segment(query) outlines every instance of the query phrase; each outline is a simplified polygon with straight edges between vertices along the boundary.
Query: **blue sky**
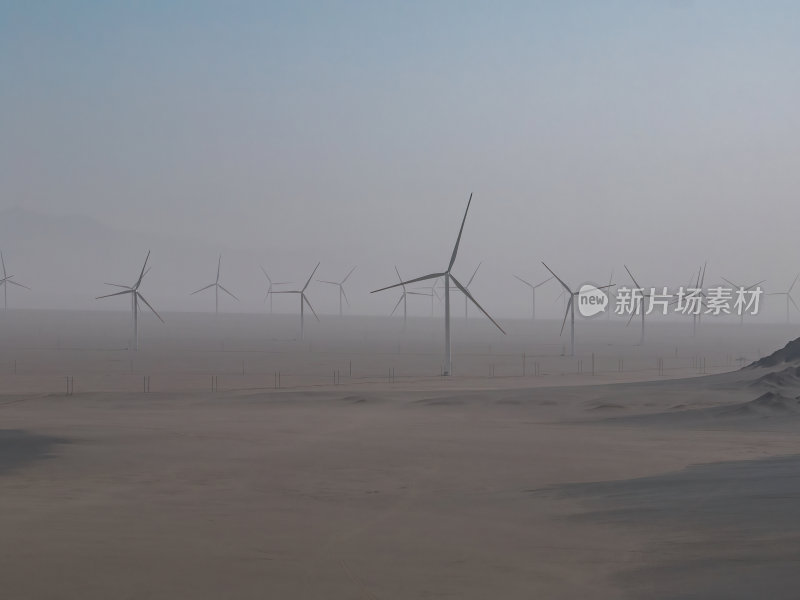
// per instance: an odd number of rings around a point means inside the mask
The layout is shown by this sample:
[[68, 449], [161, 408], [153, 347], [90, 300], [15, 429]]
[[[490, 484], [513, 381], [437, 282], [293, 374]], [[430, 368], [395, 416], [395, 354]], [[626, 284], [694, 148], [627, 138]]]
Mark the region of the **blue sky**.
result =
[[[669, 277], [706, 258], [754, 272], [784, 250], [797, 222], [796, 193], [799, 186], [800, 7], [794, 2], [160, 2], [60, 2], [0, 3], [0, 99], [4, 131], [0, 144], [0, 208], [17, 205], [46, 212], [87, 214], [113, 226], [195, 237], [261, 251], [295, 243], [301, 231], [310, 255], [324, 252], [342, 266], [367, 253], [380, 268], [405, 258], [408, 271], [425, 270], [427, 255], [446, 253], [468, 192], [476, 192], [473, 238], [464, 248], [475, 262], [485, 256], [518, 271], [554, 255], [579, 277], [577, 265], [588, 260], [592, 270], [623, 261], [636, 249], [638, 261]], [[748, 250], [745, 241], [757, 224], [773, 233]], [[795, 269], [787, 260], [776, 276]], [[577, 242], [563, 243], [568, 230]]]

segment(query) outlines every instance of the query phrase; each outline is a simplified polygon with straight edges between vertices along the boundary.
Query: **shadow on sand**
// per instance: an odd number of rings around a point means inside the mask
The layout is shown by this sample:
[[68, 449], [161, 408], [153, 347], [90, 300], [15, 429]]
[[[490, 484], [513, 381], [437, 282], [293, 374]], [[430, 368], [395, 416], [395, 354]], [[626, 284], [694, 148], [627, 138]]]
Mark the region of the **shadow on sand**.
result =
[[580, 500], [589, 510], [573, 519], [588, 519], [615, 527], [631, 528], [647, 540], [642, 557], [617, 574], [617, 582], [632, 598], [665, 599], [749, 599], [753, 598], [796, 599], [800, 588], [800, 455], [755, 460], [716, 463], [692, 466], [674, 473], [621, 481], [564, 485], [550, 491], [561, 496]]
[[21, 430], [14, 430], [0, 429], [0, 476], [12, 470], [20, 468], [34, 461], [53, 457], [52, 449], [54, 445], [68, 442], [64, 439], [31, 433]]

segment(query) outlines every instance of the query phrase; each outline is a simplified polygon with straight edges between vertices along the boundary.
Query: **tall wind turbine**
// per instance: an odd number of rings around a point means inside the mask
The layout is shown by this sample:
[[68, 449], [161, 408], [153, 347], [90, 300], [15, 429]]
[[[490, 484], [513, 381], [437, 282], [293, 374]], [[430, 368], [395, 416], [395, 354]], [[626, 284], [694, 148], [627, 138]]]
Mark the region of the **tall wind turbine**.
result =
[[[428, 294], [420, 292], [412, 291], [407, 290], [398, 269], [395, 264], [395, 270], [402, 287], [402, 292], [394, 308], [390, 314], [390, 317], [394, 315], [401, 303], [403, 304], [403, 329], [405, 330], [407, 322], [407, 295], [418, 295], [427, 296]], [[430, 295], [434, 295], [432, 291]]]
[[[727, 279], [723, 277], [722, 278], [724, 281], [735, 288], [735, 290], [744, 289], [744, 291], [751, 291], [752, 289], [765, 282], [765, 280], [759, 281], [749, 286], [742, 286]], [[740, 325], [743, 325], [744, 317], [744, 312], [743, 310], [740, 316]]]
[[221, 253], [218, 260], [218, 267], [215, 282], [205, 286], [191, 293], [193, 295], [205, 290], [213, 287], [215, 291], [215, 313], [218, 314], [219, 304], [219, 291], [220, 289], [236, 300], [238, 301], [238, 298], [219, 283], [221, 263]]
[[[571, 329], [570, 336], [571, 340], [570, 349], [570, 356], [574, 356], [575, 342], [575, 298], [579, 295], [580, 291], [574, 291], [551, 269], [543, 262], [542, 263], [546, 269], [557, 279], [564, 289], [565, 297], [569, 298], [567, 303], [560, 334], [562, 334], [566, 323], [567, 317], [570, 316], [570, 321]], [[597, 287], [597, 289], [605, 289], [614, 284], [609, 285]]]
[[273, 295], [273, 286], [278, 285], [286, 285], [292, 282], [273, 282], [263, 266], [260, 266], [261, 269], [268, 282], [268, 288], [264, 300], [265, 302], [269, 299], [270, 314], [274, 313], [273, 312], [272, 293]]
[[[641, 323], [641, 329], [639, 345], [644, 345], [645, 329], [645, 323], [646, 305], [645, 307], [646, 300], [650, 298], [650, 294], [646, 293], [644, 289], [638, 283], [628, 267], [625, 264], [624, 267], [637, 289], [640, 289], [642, 294], [640, 303]], [[629, 325], [636, 313], [632, 311], [631, 316], [627, 324]]]
[[304, 307], [306, 303], [314, 315], [317, 321], [319, 321], [318, 317], [306, 295], [305, 291], [310, 283], [320, 264], [319, 261], [314, 270], [313, 270], [306, 283], [300, 290], [274, 291], [273, 294], [298, 294], [300, 299], [300, 339], [304, 340]]
[[13, 280], [14, 275], [8, 275], [6, 269], [2, 252], [0, 252], [0, 262], [2, 262], [2, 266], [3, 276], [1, 280], [0, 278], [0, 283], [3, 287], [4, 299], [4, 310], [7, 310], [7, 292], [8, 284], [14, 285], [26, 289], [30, 290], [30, 288]]
[[548, 282], [554, 278], [552, 276], [544, 280], [537, 284], [533, 284], [524, 279], [517, 275], [514, 275], [514, 277], [530, 288], [532, 293], [532, 308], [531, 319], [535, 321], [536, 307], [536, 289], [540, 287]]
[[778, 296], [782, 295], [786, 297], [786, 322], [790, 324], [790, 302], [800, 313], [800, 308], [794, 300], [791, 294], [792, 290], [800, 277], [800, 273], [798, 273], [788, 290], [784, 292], [780, 292], [770, 293], [766, 295], [771, 295]]
[[138, 291], [144, 277], [150, 269], [146, 269], [150, 254], [149, 249], [139, 276], [135, 283], [131, 286], [109, 283], [106, 284], [114, 287], [123, 288], [123, 291], [101, 296], [96, 298], [97, 299], [119, 296], [127, 294], [131, 294], [134, 350], [138, 351], [139, 347], [138, 322], [139, 301], [140, 299], [163, 324], [164, 321], [142, 294]]
[[504, 334], [506, 333], [500, 326], [480, 305], [469, 292], [451, 273], [456, 258], [464, 226], [472, 198], [471, 193], [468, 202], [455, 245], [448, 265], [445, 271], [426, 275], [407, 281], [381, 288], [372, 292], [373, 293], [426, 280], [444, 278], [445, 310], [445, 357], [444, 376], [450, 376], [452, 372], [452, 361], [450, 327], [450, 284], [451, 280], [462, 293]]
[[339, 290], [339, 316], [342, 317], [342, 301], [343, 297], [349, 308], [349, 301], [344, 290], [344, 284], [355, 270], [358, 266], [354, 266], [347, 274], [344, 279], [340, 282], [321, 280], [317, 280], [319, 282], [338, 286]]

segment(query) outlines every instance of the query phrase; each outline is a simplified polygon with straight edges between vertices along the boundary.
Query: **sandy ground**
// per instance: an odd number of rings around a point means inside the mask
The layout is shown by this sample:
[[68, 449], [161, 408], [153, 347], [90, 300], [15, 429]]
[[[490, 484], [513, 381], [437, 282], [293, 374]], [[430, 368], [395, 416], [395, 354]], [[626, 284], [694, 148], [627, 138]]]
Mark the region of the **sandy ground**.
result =
[[[110, 329], [79, 342], [51, 347], [57, 332], [46, 326], [25, 345], [8, 322], [2, 360], [23, 355], [26, 368], [0, 376], [0, 583], [7, 598], [643, 598], [795, 598], [800, 528], [794, 509], [800, 496], [799, 385], [791, 374], [764, 380], [765, 369], [739, 371], [724, 357], [769, 353], [782, 333], [729, 328], [693, 341], [665, 331], [644, 349], [623, 341], [593, 340], [595, 354], [642, 366], [638, 383], [628, 371], [570, 374], [546, 334], [540, 343], [524, 332], [481, 356], [516, 356], [522, 348], [549, 366], [547, 374], [494, 376], [470, 372], [449, 379], [423, 374], [381, 381], [380, 373], [323, 381], [328, 361], [350, 355], [383, 371], [385, 356], [408, 373], [423, 368], [427, 339], [404, 338], [405, 351], [390, 353], [387, 332], [343, 338], [336, 353], [334, 332], [312, 339], [317, 349], [279, 338], [275, 348], [250, 349], [251, 354], [275, 353], [297, 379], [282, 390], [270, 386], [271, 371], [251, 373], [267, 380], [262, 386], [242, 381], [216, 392], [189, 388], [230, 351], [205, 351], [212, 336], [188, 327], [182, 335], [155, 340], [138, 354], [102, 348], [116, 337]], [[154, 390], [80, 390], [46, 389], [50, 379], [72, 371], [81, 381], [106, 382], [108, 360], [136, 360], [131, 379], [151, 370]], [[659, 373], [647, 364], [677, 344], [678, 360], [704, 353], [725, 373], [700, 376], [697, 366], [684, 367], [693, 378]], [[246, 334], [226, 338], [228, 347], [243, 348], [252, 343]], [[480, 331], [460, 348], [487, 343]]]

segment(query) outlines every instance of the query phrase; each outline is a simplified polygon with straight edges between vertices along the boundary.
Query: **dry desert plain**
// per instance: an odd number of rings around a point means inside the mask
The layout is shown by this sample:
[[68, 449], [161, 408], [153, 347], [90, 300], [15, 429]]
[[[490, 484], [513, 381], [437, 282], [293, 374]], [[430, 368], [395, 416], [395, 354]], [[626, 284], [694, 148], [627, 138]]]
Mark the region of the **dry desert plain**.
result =
[[442, 319], [412, 319], [404, 331], [401, 318], [331, 317], [307, 325], [305, 341], [297, 340], [297, 316], [165, 314], [167, 325], [143, 318], [140, 352], [127, 351], [130, 322], [125, 312], [9, 311], [0, 318], [0, 597], [9, 599], [432, 598], [796, 598], [800, 573], [800, 435], [800, 348], [768, 357], [800, 334], [798, 326], [706, 321], [694, 338], [689, 320], [648, 323], [646, 344], [637, 347], [638, 329], [614, 318], [578, 322], [576, 357], [565, 356], [559, 321], [505, 322], [510, 335], [503, 337], [482, 320], [454, 319], [454, 377], [441, 378]]

